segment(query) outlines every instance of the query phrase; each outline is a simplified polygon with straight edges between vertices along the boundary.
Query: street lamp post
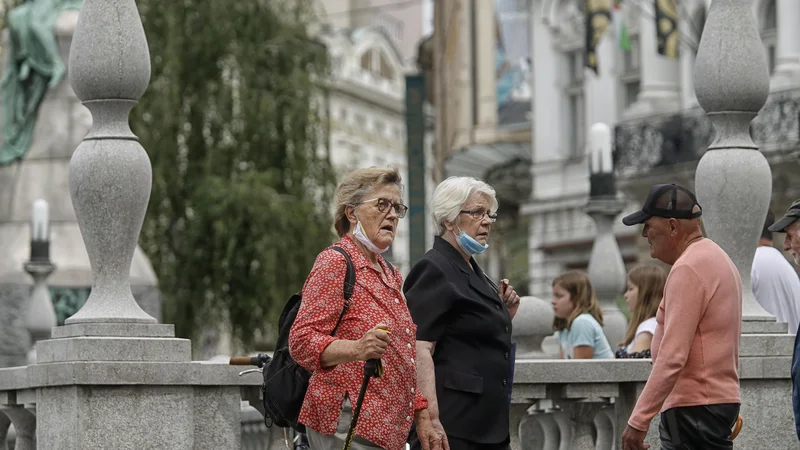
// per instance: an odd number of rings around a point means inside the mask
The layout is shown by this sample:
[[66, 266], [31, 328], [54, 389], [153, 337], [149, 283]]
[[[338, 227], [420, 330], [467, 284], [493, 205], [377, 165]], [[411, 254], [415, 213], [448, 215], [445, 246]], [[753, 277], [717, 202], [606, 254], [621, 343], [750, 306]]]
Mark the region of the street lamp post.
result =
[[626, 284], [626, 270], [613, 229], [615, 218], [624, 210], [625, 202], [618, 198], [616, 187], [612, 153], [612, 134], [609, 126], [603, 123], [596, 123], [591, 127], [590, 140], [590, 197], [585, 209], [596, 225], [596, 233], [587, 270], [601, 306], [604, 321], [603, 330], [612, 347], [623, 339], [628, 320], [617, 305], [616, 300], [624, 291]]
[[49, 338], [52, 328], [57, 325], [56, 315], [46, 280], [57, 267], [50, 261], [49, 250], [50, 244], [49, 221], [49, 209], [48, 204], [44, 199], [39, 199], [34, 202], [30, 231], [31, 236], [30, 249], [30, 259], [24, 265], [24, 270], [32, 276], [34, 282], [25, 316], [26, 327], [31, 336], [31, 348], [27, 354], [28, 364], [36, 364], [36, 343], [41, 340]]

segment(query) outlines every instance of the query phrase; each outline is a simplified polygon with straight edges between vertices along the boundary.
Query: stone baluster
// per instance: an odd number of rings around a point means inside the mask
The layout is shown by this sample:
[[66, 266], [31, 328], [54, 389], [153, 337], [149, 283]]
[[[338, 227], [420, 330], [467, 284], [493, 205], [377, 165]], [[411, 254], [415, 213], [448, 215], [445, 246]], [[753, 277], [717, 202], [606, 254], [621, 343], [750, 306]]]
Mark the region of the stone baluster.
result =
[[145, 313], [134, 300], [128, 279], [133, 256], [151, 192], [152, 172], [149, 157], [129, 127], [128, 115], [147, 88], [150, 77], [149, 48], [134, 0], [86, 0], [83, 5], [70, 49], [69, 68], [70, 81], [77, 96], [92, 114], [93, 127], [71, 157], [69, 177], [71, 198], [91, 264], [94, 281], [91, 293], [84, 306], [67, 320], [65, 324], [98, 323], [156, 323], [156, 319]]
[[538, 413], [532, 412], [522, 418], [519, 425], [519, 432], [520, 448], [523, 450], [543, 450], [545, 438], [543, 430], [538, 419], [537, 414]]
[[46, 280], [55, 269], [55, 265], [51, 261], [49, 255], [49, 214], [48, 205], [45, 200], [39, 199], [34, 202], [31, 226], [31, 241], [30, 260], [24, 264], [24, 269], [32, 276], [34, 282], [27, 308], [25, 319], [27, 328], [31, 336], [32, 344], [27, 357], [28, 364], [36, 364], [36, 342], [49, 338], [52, 328], [57, 325], [57, 320], [55, 310]]
[[11, 406], [4, 410], [5, 413], [14, 425], [16, 436], [14, 450], [36, 450], [36, 417], [33, 412], [20, 405], [21, 406]]
[[[597, 434], [595, 446], [595, 450], [609, 450], [613, 448], [615, 434], [614, 432], [613, 423], [610, 417], [607, 413], [608, 409], [608, 405], [606, 405], [596, 413], [593, 423], [597, 431]], [[613, 410], [613, 405], [611, 409]]]
[[553, 416], [558, 428], [559, 443], [558, 450], [578, 450], [571, 447], [573, 435], [573, 426], [570, 417], [569, 412], [562, 409], [558, 409], [553, 412]]
[[516, 350], [516, 359], [547, 359], [551, 358], [542, 348], [542, 343], [545, 338], [553, 334], [553, 310], [550, 303], [535, 297], [527, 296], [521, 298], [519, 308], [513, 320], [512, 338], [517, 343]]
[[532, 406], [528, 403], [512, 403], [510, 410], [510, 419], [509, 423], [510, 439], [510, 447], [515, 450], [523, 448], [520, 445], [520, 424], [523, 418], [527, 415], [527, 410]]
[[7, 442], [8, 438], [8, 433], [11, 423], [10, 418], [4, 413], [5, 409], [0, 406], [0, 450], [8, 450]]
[[533, 417], [537, 418], [540, 426], [543, 432], [544, 439], [543, 440], [542, 450], [559, 450], [561, 441], [560, 436], [559, 427], [556, 421], [552, 409], [547, 409], [542, 411], [537, 411]]
[[749, 126], [765, 103], [768, 96], [770, 81], [765, 50], [759, 37], [752, 9], [753, 0], [716, 0], [711, 5], [698, 51], [695, 67], [695, 89], [698, 101], [713, 123], [716, 132], [714, 140], [697, 165], [695, 179], [695, 187], [698, 200], [703, 208], [703, 222], [708, 236], [724, 249], [736, 265], [743, 281], [743, 321], [748, 322], [774, 322], [774, 317], [758, 304], [752, 292], [750, 274], [758, 239], [771, 198], [772, 184], [771, 169], [766, 159], [750, 136]]
[[[622, 430], [617, 430], [616, 425], [616, 403], [605, 406], [598, 414], [603, 414], [607, 419], [611, 428], [611, 441], [610, 446], [604, 447], [604, 450], [613, 450], [617, 449], [620, 444], [621, 434]], [[600, 449], [599, 445], [597, 448]]]
[[[572, 429], [572, 435], [570, 439], [568, 448], [572, 450], [595, 450], [595, 444], [593, 436], [593, 423], [597, 415], [604, 403], [594, 401], [572, 400], [573, 401], [561, 400], [559, 403], [562, 409], [567, 415], [569, 420], [568, 424]], [[564, 440], [563, 433], [562, 440]]]
[[625, 207], [625, 202], [618, 198], [611, 154], [612, 138], [610, 127], [602, 123], [597, 123], [592, 126], [590, 140], [590, 198], [585, 210], [596, 223], [596, 233], [587, 270], [601, 306], [604, 320], [603, 330], [612, 347], [624, 338], [627, 320], [616, 304], [616, 300], [624, 291], [626, 283], [626, 270], [613, 228], [616, 218]]

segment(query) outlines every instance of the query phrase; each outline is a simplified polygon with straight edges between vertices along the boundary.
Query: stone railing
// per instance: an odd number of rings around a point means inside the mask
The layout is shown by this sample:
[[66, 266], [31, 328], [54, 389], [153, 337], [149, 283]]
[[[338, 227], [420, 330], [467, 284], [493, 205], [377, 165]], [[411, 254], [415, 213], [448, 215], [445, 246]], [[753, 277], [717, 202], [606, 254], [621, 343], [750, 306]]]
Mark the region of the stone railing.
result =
[[[241, 415], [241, 450], [268, 450], [282, 448], [286, 447], [282, 429], [266, 427], [263, 415], [257, 410], [249, 405], [243, 404]], [[4, 415], [2, 407], [0, 410], [0, 429], [5, 430], [0, 432], [0, 450], [14, 449], [16, 441], [16, 431], [14, 427], [10, 426], [9, 419]], [[4, 432], [5, 434], [5, 447], [3, 446], [4, 442]], [[280, 441], [282, 437], [284, 441]]]
[[[194, 361], [171, 367], [175, 374], [173, 381], [161, 386], [151, 383], [149, 374], [138, 369], [135, 363], [110, 363], [87, 362], [80, 367], [57, 364], [42, 364], [0, 369], [0, 449], [31, 450], [36, 448], [36, 418], [37, 398], [55, 388], [75, 385], [90, 390], [98, 386], [128, 386], [132, 392], [145, 385], [147, 389], [169, 388], [183, 385], [188, 381], [189, 385], [195, 392], [195, 397], [204, 400], [187, 407], [194, 409], [195, 417], [203, 415], [202, 409], [208, 413], [228, 415], [227, 422], [231, 424], [241, 423], [241, 449], [284, 448], [284, 436], [279, 428], [266, 428], [261, 410], [261, 376], [257, 374], [237, 376], [242, 367], [233, 367], [223, 364]], [[237, 434], [234, 430], [218, 430], [224, 434]], [[196, 448], [203, 447], [202, 443], [195, 442]], [[114, 415], [114, 411], [107, 411], [103, 414]]]
[[[618, 450], [621, 433], [652, 368], [651, 360], [537, 360], [517, 360], [511, 406], [512, 449], [531, 449]], [[779, 334], [742, 336], [740, 366], [744, 428], [736, 441], [738, 448], [759, 448], [769, 442], [769, 448], [779, 448], [772, 444], [795, 442], [789, 372], [791, 357], [784, 342], [794, 338], [784, 332]], [[285, 448], [285, 438], [280, 428], [264, 427], [260, 393], [261, 378], [257, 374], [239, 377], [236, 369], [223, 364], [187, 363], [181, 371], [190, 373], [199, 365], [204, 366], [197, 378], [188, 380], [198, 396], [204, 396], [204, 400], [228, 398], [237, 387], [243, 402], [235, 408], [227, 399], [217, 403], [205, 401], [191, 407], [230, 415], [228, 424], [241, 423], [241, 449]], [[47, 393], [49, 388], [77, 384], [65, 380], [76, 375], [77, 370], [68, 371], [34, 365], [0, 370], [0, 450], [11, 421], [15, 426], [16, 450], [36, 450], [36, 398]], [[81, 371], [94, 379], [84, 387], [90, 389], [99, 385], [127, 385], [134, 389], [140, 383], [151, 389], [158, 389], [131, 365], [88, 363]], [[651, 424], [647, 440], [653, 450], [660, 448], [658, 440], [659, 420], [657, 416]], [[188, 378], [184, 374], [179, 377], [182, 382]]]
[[[522, 449], [619, 450], [621, 434], [652, 369], [651, 360], [517, 360], [512, 398], [511, 422], [512, 448]], [[785, 333], [785, 324], [776, 324], [776, 334], [742, 334], [739, 371], [740, 370], [743, 428], [736, 440], [736, 447], [745, 449], [768, 448], [794, 448], [796, 437], [794, 431], [789, 370], [791, 363], [791, 348], [785, 344], [795, 338]], [[653, 450], [659, 449], [658, 432], [660, 421], [657, 415], [652, 422], [646, 440]]]

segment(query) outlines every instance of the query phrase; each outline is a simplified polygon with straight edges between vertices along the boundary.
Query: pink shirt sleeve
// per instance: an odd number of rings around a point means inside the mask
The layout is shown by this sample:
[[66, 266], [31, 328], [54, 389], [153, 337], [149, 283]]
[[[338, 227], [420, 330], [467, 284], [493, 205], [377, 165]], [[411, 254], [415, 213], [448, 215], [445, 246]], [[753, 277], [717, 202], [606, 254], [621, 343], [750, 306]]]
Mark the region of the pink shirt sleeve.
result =
[[700, 320], [706, 308], [706, 288], [694, 270], [685, 264], [673, 267], [666, 284], [664, 296], [664, 316], [663, 331], [652, 370], [648, 380], [628, 422], [631, 427], [641, 431], [646, 431], [652, 418], [659, 412], [667, 397], [673, 389], [682, 369], [686, 363]]

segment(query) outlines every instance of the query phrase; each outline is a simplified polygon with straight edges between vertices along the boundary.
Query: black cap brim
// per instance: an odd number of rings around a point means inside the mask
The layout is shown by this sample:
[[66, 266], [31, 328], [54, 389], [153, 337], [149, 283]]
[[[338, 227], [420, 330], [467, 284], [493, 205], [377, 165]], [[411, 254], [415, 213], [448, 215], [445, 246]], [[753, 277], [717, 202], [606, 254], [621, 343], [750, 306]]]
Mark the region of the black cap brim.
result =
[[768, 230], [772, 232], [785, 232], [785, 229], [788, 227], [798, 219], [798, 217], [788, 216], [784, 216], [772, 225], [768, 227]]
[[652, 216], [640, 210], [633, 213], [623, 218], [622, 221], [624, 225], [629, 226], [645, 223], [644, 222]]

